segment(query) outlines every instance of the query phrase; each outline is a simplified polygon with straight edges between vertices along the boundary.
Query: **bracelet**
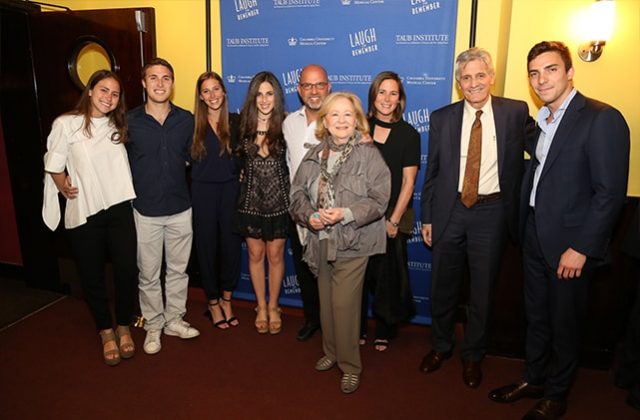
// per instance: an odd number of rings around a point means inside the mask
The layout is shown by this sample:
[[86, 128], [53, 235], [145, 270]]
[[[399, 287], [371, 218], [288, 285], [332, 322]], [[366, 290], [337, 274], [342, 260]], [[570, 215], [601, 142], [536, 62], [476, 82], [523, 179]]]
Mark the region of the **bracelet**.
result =
[[387, 219], [388, 222], [392, 224], [395, 228], [398, 228], [399, 224], [394, 222], [390, 219]]

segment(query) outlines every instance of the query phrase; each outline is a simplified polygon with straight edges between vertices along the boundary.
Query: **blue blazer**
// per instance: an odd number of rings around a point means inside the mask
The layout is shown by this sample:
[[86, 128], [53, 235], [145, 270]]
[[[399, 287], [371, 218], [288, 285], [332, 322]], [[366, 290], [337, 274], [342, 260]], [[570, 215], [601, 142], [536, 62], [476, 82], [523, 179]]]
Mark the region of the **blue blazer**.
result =
[[[630, 143], [628, 126], [620, 112], [607, 104], [587, 98], [578, 92], [568, 106], [554, 136], [536, 191], [535, 218], [538, 237], [546, 262], [553, 268], [557, 267], [561, 254], [570, 247], [588, 257], [587, 263], [593, 265], [605, 259], [613, 226], [626, 197]], [[528, 162], [523, 180], [521, 199], [521, 219], [520, 231], [523, 235], [537, 161], [532, 154], [532, 159]], [[540, 132], [538, 128], [533, 143], [534, 151]]]
[[[461, 137], [464, 101], [459, 101], [434, 111], [430, 118], [428, 163], [421, 196], [421, 219], [423, 224], [432, 224], [432, 238], [435, 245], [446, 227], [457, 199], [459, 180], [461, 148]], [[524, 169], [524, 144], [527, 133], [532, 131], [533, 121], [529, 114], [527, 103], [521, 101], [492, 96], [492, 105], [496, 134], [499, 182], [506, 219], [510, 235], [515, 241], [517, 238], [519, 197], [522, 176]]]

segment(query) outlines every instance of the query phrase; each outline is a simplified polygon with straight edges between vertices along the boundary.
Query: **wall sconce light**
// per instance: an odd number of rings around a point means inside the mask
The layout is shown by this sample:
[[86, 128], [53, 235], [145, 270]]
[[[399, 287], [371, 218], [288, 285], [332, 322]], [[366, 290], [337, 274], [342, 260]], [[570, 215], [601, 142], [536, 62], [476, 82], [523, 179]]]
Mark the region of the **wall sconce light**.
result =
[[610, 38], [613, 31], [615, 16], [615, 0], [596, 0], [591, 6], [588, 16], [584, 23], [585, 27], [584, 29], [585, 37], [584, 39], [589, 40], [579, 46], [578, 56], [584, 61], [589, 62], [597, 60], [602, 54], [604, 46]]

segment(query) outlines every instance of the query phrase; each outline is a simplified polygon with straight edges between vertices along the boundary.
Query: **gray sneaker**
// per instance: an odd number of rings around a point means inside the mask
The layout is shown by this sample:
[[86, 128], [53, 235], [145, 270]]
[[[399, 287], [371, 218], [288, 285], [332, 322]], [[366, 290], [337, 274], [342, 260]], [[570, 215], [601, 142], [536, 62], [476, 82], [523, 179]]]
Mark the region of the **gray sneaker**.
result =
[[196, 329], [190, 326], [190, 324], [183, 320], [179, 319], [171, 322], [165, 325], [164, 330], [164, 334], [171, 336], [177, 336], [183, 339], [188, 339], [196, 337], [200, 335], [200, 332]]
[[158, 353], [161, 349], [161, 329], [155, 330], [149, 330], [147, 331], [143, 347], [145, 353], [150, 354], [154, 354]]

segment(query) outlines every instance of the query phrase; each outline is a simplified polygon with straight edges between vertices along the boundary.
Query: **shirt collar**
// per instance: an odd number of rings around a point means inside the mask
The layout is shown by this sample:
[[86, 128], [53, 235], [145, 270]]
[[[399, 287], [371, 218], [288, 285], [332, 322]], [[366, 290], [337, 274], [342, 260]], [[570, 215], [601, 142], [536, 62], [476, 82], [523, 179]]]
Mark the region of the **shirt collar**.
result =
[[[464, 100], [464, 112], [469, 114], [473, 116], [475, 119], [475, 115], [478, 110], [471, 105], [468, 101]], [[480, 110], [484, 112], [482, 113], [487, 115], [488, 111], [492, 110], [492, 96], [490, 95], [488, 100], [487, 101], [482, 107]]]
[[[559, 121], [563, 115], [572, 99], [574, 98], [577, 92], [576, 88], [574, 87], [558, 109], [555, 114], [552, 123]], [[541, 107], [537, 115], [537, 121], [539, 126], [545, 126], [549, 124], [546, 120], [551, 114], [551, 110], [546, 106]]]

